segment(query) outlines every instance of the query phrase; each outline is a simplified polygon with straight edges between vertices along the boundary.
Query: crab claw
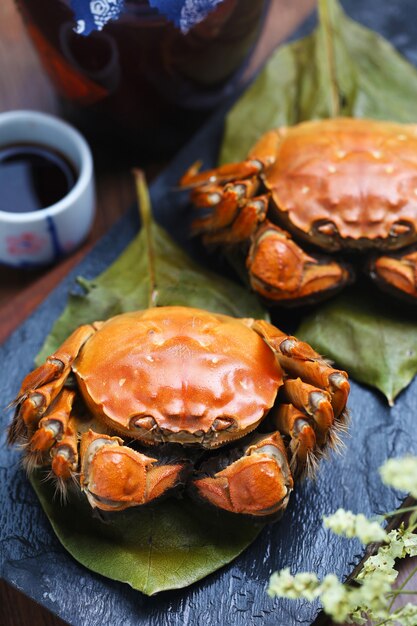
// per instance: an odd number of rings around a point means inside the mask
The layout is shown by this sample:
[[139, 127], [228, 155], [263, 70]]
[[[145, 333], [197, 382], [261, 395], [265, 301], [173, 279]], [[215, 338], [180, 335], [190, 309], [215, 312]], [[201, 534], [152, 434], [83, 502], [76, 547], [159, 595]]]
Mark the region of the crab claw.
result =
[[165, 494], [181, 482], [181, 478], [185, 464], [157, 465], [157, 459], [151, 458], [123, 445], [123, 441], [119, 438], [95, 433], [91, 430], [82, 437], [81, 444], [82, 468], [80, 481], [82, 489], [85, 493], [92, 507], [108, 511], [119, 511], [134, 506], [145, 504]]
[[280, 433], [276, 432], [268, 435], [255, 438], [253, 444], [247, 447], [242, 457], [214, 475], [194, 480], [193, 486], [199, 497], [215, 506], [230, 512], [263, 518], [273, 516], [284, 511], [287, 505], [293, 486], [293, 481], [288, 464], [284, 445]]
[[304, 302], [316, 301], [333, 294], [350, 282], [352, 277], [349, 269], [334, 261], [326, 258], [317, 258], [307, 254], [295, 243], [289, 234], [270, 222], [266, 220], [258, 230], [253, 238], [247, 261], [251, 285], [253, 289], [270, 301], [281, 304], [294, 305]]
[[409, 249], [406, 253], [381, 256], [371, 261], [370, 268], [371, 276], [383, 290], [394, 292], [397, 296], [401, 296], [415, 303], [417, 296], [417, 251]]

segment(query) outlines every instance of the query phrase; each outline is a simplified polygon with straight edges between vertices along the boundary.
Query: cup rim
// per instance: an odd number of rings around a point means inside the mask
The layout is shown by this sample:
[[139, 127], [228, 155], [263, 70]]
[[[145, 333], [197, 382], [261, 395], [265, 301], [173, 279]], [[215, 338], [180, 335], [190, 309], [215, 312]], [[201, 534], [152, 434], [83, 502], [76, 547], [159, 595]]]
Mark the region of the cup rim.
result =
[[[32, 122], [43, 125], [46, 130], [54, 128], [66, 134], [74, 144], [80, 156], [80, 165], [76, 182], [69, 192], [57, 202], [49, 206], [38, 210], [21, 213], [15, 213], [0, 210], [0, 222], [14, 224], [32, 223], [44, 220], [49, 217], [53, 217], [63, 212], [72, 206], [84, 192], [91, 182], [93, 171], [93, 161], [91, 151], [86, 140], [78, 130], [57, 116], [36, 111], [35, 110], [22, 110], [0, 112], [0, 127], [9, 123], [22, 122], [26, 124]], [[48, 146], [47, 136], [43, 145]], [[67, 156], [64, 149], [63, 154]]]

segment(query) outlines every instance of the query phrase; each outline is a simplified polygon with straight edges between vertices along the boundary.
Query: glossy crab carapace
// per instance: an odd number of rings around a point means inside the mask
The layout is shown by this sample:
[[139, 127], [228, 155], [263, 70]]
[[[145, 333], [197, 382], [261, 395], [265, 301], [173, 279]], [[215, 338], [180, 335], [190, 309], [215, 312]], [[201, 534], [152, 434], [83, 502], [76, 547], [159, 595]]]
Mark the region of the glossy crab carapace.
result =
[[361, 264], [382, 288], [417, 303], [417, 126], [363, 119], [337, 118], [300, 123], [295, 126], [272, 130], [263, 135], [249, 153], [247, 160], [199, 173], [199, 164], [193, 165], [181, 180], [182, 187], [193, 187], [192, 202], [207, 213], [193, 222], [194, 233], [202, 233], [206, 245], [247, 245], [246, 263], [252, 288], [271, 302], [293, 304], [317, 300], [337, 291], [353, 279], [353, 274], [348, 264], [335, 258], [317, 255], [310, 247], [336, 253], [345, 251], [366, 252], [366, 258], [360, 256]]
[[[26, 376], [16, 400], [16, 412], [9, 434], [10, 442], [25, 441], [27, 466], [51, 466], [51, 473], [62, 483], [74, 479], [93, 507], [113, 511], [148, 503], [186, 482], [199, 498], [228, 511], [264, 518], [273, 515], [285, 509], [295, 478], [313, 466], [326, 447], [337, 442], [337, 431], [344, 427], [349, 384], [345, 372], [334, 369], [307, 344], [287, 335], [264, 320], [240, 319], [186, 307], [162, 307], [115, 316], [107, 321], [79, 327], [45, 363]], [[193, 469], [178, 453], [170, 460], [160, 454], [167, 443], [192, 451], [198, 465]], [[228, 453], [213, 462], [211, 451], [225, 445]], [[262, 422], [263, 433], [254, 432]], [[202, 459], [193, 453], [201, 448]]]

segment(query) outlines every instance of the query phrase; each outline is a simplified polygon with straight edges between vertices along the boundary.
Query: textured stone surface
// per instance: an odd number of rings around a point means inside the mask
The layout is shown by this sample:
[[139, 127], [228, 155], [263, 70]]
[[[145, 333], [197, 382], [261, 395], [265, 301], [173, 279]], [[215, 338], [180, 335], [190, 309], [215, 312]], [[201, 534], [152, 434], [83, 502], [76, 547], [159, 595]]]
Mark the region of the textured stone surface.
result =
[[[323, 575], [333, 570], [342, 578], [349, 573], [362, 552], [359, 544], [331, 535], [322, 528], [321, 518], [340, 506], [371, 515], [399, 505], [399, 495], [382, 486], [376, 470], [386, 458], [408, 452], [417, 453], [417, 379], [400, 396], [394, 408], [390, 410], [380, 394], [353, 383], [350, 404], [352, 421], [344, 455], [323, 462], [316, 482], [308, 482], [297, 489], [282, 520], [264, 530], [252, 546], [231, 565], [189, 588], [148, 598], [124, 585], [93, 574], [78, 564], [63, 550], [55, 537], [19, 464], [20, 452], [5, 447], [5, 428], [9, 415], [1, 414], [0, 465], [0, 573], [9, 582], [72, 624], [79, 626], [110, 624], [117, 626], [143, 625], [174, 626], [197, 626], [201, 624], [287, 626], [312, 623], [319, 607], [307, 603], [272, 600], [264, 593], [270, 574], [281, 567], [290, 566], [294, 571], [313, 570]], [[1, 388], [1, 406], [5, 406], [17, 392], [21, 378], [30, 369], [34, 358], [53, 322], [64, 308], [67, 291], [73, 287], [75, 275], [93, 277], [111, 263], [133, 236], [139, 226], [133, 210], [131, 215], [121, 221], [110, 233], [1, 348], [0, 370]], [[221, 134], [222, 115], [218, 114], [179, 156], [153, 186], [152, 195], [157, 218], [182, 244], [186, 243], [185, 207], [184, 196], [172, 191], [185, 167], [202, 155], [206, 165], [213, 164]], [[417, 63], [417, 8], [413, 0], [403, 0], [393, 3], [369, 0], [365, 3], [349, 0], [343, 4], [351, 16], [384, 35], [412, 61]]]

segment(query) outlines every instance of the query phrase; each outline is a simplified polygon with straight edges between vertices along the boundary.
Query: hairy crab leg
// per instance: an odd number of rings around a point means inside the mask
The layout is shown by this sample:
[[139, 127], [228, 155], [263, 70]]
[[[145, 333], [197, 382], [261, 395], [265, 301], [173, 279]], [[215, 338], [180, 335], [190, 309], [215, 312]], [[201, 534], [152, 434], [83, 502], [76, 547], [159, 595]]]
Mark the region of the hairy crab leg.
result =
[[52, 456], [51, 468], [54, 475], [59, 479], [65, 481], [76, 474], [78, 466], [78, 419], [72, 415], [68, 421], [63, 437], [51, 448], [51, 458]]
[[295, 379], [286, 379], [279, 395], [295, 407], [314, 419], [314, 423], [316, 428], [316, 436], [318, 445], [323, 446], [326, 444], [332, 428], [334, 424], [334, 415], [331, 403], [330, 394], [321, 389], [303, 382], [300, 378]]
[[80, 448], [81, 462], [80, 484], [92, 507], [108, 511], [119, 511], [134, 506], [145, 504], [163, 495], [181, 483], [186, 464], [182, 463], [157, 465], [158, 460], [147, 456], [124, 445], [122, 439], [103, 434], [99, 434], [90, 430], [82, 435]]
[[237, 216], [229, 228], [212, 232], [206, 232], [203, 237], [203, 240], [206, 245], [219, 244], [219, 243], [234, 244], [247, 241], [256, 231], [260, 223], [265, 220], [268, 207], [269, 198], [268, 195], [254, 197], [245, 204], [241, 206]]
[[278, 303], [294, 304], [304, 301], [316, 300], [319, 296], [327, 296], [344, 287], [352, 278], [351, 271], [337, 262], [324, 257], [319, 258], [307, 254], [295, 242], [288, 233], [266, 219], [253, 236], [251, 245], [246, 262], [252, 288], [261, 295], [270, 301]]
[[67, 428], [76, 392], [65, 389], [63, 389], [49, 409], [39, 422], [38, 427], [28, 443], [28, 447], [31, 452], [38, 453], [44, 453], [50, 450], [53, 445], [64, 436]]
[[276, 409], [273, 409], [272, 419], [274, 424], [280, 433], [290, 437], [289, 449], [290, 455], [290, 468], [294, 478], [301, 476], [306, 472], [309, 475], [314, 475], [316, 467], [316, 460], [317, 444], [316, 437], [311, 418], [291, 404], [280, 403]]
[[413, 249], [408, 249], [405, 253], [401, 254], [379, 256], [371, 262], [370, 272], [371, 276], [380, 287], [385, 290], [394, 291], [397, 295], [401, 295], [409, 300], [416, 302], [417, 296], [417, 250]]
[[225, 183], [258, 175], [264, 169], [264, 163], [258, 159], [250, 159], [236, 163], [226, 164], [216, 168], [200, 172], [201, 162], [197, 162], [191, 166], [180, 180], [180, 187], [185, 188], [189, 188], [198, 187], [202, 185], [213, 183]]
[[[350, 388], [347, 375], [344, 371], [334, 369], [316, 352], [307, 344], [300, 341], [295, 337], [287, 335], [264, 320], [254, 320], [248, 319], [243, 321], [260, 335], [275, 353], [278, 361], [287, 377], [279, 393], [279, 400], [292, 405], [291, 413], [288, 408], [280, 410], [280, 404], [276, 410], [279, 418], [284, 420], [283, 424], [277, 426], [281, 433], [293, 435], [289, 430], [293, 427], [289, 419], [296, 419], [295, 410], [301, 413], [297, 417], [304, 417], [305, 421], [313, 427], [318, 447], [322, 449], [327, 442], [335, 447], [340, 443], [338, 431], [344, 430], [347, 417], [345, 410]], [[299, 446], [299, 451], [303, 454], [303, 448]], [[308, 435], [308, 430], [303, 434]]]
[[207, 476], [193, 480], [192, 485], [199, 497], [215, 506], [230, 512], [254, 516], [260, 518], [274, 515], [285, 510], [291, 492], [293, 488], [293, 480], [288, 462], [284, 443], [279, 432], [253, 437], [251, 445], [247, 446], [240, 458], [212, 476]]
[[[204, 232], [218, 231], [230, 225], [238, 213], [239, 206], [243, 204], [247, 199], [252, 197], [257, 192], [259, 185], [259, 180], [255, 178], [245, 180], [241, 180], [225, 185], [218, 204], [213, 207], [211, 214], [201, 218], [195, 219], [192, 224], [192, 228], [193, 234]], [[197, 199], [193, 199], [197, 208], [206, 207], [208, 200], [203, 193], [200, 192]], [[209, 192], [210, 196], [212, 192]]]
[[39, 420], [57, 396], [63, 387], [71, 370], [72, 364], [84, 344], [95, 331], [95, 326], [89, 325], [83, 325], [74, 331], [53, 355], [49, 356], [44, 363], [26, 376], [22, 383], [21, 388], [13, 404], [17, 405], [14, 417], [8, 433], [8, 442], [12, 444], [23, 437], [25, 432], [29, 432], [36, 428]]
[[308, 344], [299, 340], [293, 336], [289, 336], [264, 320], [249, 321], [250, 326], [259, 334], [274, 351], [281, 366], [286, 374], [294, 378], [300, 378], [305, 382], [323, 389], [329, 392], [335, 417], [339, 417], [345, 409], [350, 389], [347, 373], [341, 370], [335, 369], [327, 362]]

